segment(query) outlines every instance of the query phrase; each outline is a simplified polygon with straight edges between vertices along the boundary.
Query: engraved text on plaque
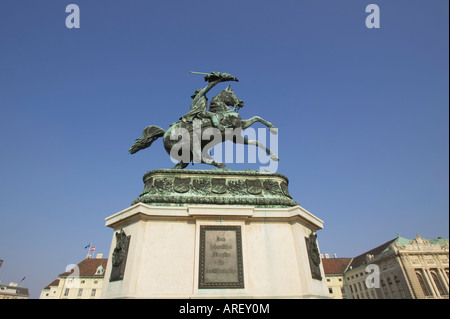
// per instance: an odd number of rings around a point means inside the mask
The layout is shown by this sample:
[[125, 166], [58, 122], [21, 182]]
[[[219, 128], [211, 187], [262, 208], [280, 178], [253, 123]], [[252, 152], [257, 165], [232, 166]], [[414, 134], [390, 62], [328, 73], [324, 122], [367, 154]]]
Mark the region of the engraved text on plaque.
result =
[[200, 256], [199, 279], [199, 288], [244, 288], [242, 254], [241, 226], [200, 226]]

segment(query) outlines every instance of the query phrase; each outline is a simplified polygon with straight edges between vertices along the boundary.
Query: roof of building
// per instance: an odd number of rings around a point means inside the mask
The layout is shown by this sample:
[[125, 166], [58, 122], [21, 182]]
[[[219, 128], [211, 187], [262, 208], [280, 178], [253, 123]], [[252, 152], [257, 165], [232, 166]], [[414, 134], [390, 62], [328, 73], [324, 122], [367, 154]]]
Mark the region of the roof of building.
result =
[[[104, 271], [97, 273], [98, 268], [102, 265], [103, 270], [106, 270], [108, 259], [104, 258], [86, 258], [77, 265], [78, 269], [77, 274], [75, 273], [76, 267], [73, 268], [69, 271], [59, 274], [58, 277], [66, 277], [70, 275], [81, 277], [91, 277], [104, 278]], [[54, 286], [58, 286], [60, 279], [58, 278], [51, 282], [50, 284], [43, 288], [43, 290], [47, 290]]]
[[366, 261], [367, 255], [371, 255], [375, 256], [380, 254], [388, 249], [388, 247], [398, 239], [398, 237], [387, 242], [368, 251], [355, 257], [354, 257], [349, 266], [350, 267], [355, 268], [360, 266], [366, 263]]
[[436, 239], [424, 239], [417, 235], [415, 239], [410, 239], [404, 238], [398, 235], [397, 237], [385, 243], [359, 255], [353, 259], [349, 265], [348, 265], [350, 269], [358, 267], [362, 265], [367, 264], [367, 256], [370, 255], [374, 257], [388, 250], [390, 246], [395, 245], [401, 246], [406, 245], [410, 245], [418, 241], [416, 240], [421, 240], [430, 244], [434, 245], [449, 246], [449, 239], [439, 237]]
[[449, 239], [439, 237], [436, 239], [425, 239], [428, 241], [432, 244], [438, 244], [444, 246], [449, 246]]
[[55, 280], [45, 287], [44, 289], [49, 289], [53, 286], [58, 286], [60, 281], [59, 279], [55, 279]]
[[[78, 269], [78, 273], [77, 275], [81, 277], [104, 277], [104, 273], [103, 271], [100, 275], [96, 273], [99, 266], [102, 266], [105, 270], [107, 265], [108, 259], [102, 258], [86, 258], [77, 265]], [[63, 277], [71, 275], [76, 270], [76, 266], [73, 269], [67, 272], [64, 272], [58, 276]]]
[[[26, 288], [18, 286], [4, 285], [0, 285], [0, 294], [7, 295], [12, 295], [13, 294], [19, 296], [27, 297], [29, 296], [29, 292], [28, 288]], [[11, 291], [15, 291], [12, 294], [11, 293]]]
[[447, 246], [449, 245], [449, 239], [439, 237], [435, 239], [428, 239], [422, 238], [418, 235], [417, 234], [415, 239], [409, 239], [398, 236], [396, 239], [396, 244], [401, 245], [409, 245], [413, 244], [419, 240], [426, 242], [432, 245], [436, 245]]
[[326, 275], [332, 275], [343, 274], [349, 264], [352, 260], [352, 258], [323, 258], [322, 260], [324, 271]]

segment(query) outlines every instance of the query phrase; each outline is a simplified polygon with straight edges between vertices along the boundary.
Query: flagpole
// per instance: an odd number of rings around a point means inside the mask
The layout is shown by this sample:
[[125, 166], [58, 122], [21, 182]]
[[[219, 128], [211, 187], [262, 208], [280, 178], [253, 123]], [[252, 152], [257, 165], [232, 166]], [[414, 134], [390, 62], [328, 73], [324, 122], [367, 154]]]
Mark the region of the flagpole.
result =
[[86, 248], [85, 246], [85, 250], [87, 248], [88, 249], [88, 253], [86, 257], [84, 258], [87, 258], [87, 256], [90, 256], [90, 249], [92, 245], [92, 243], [90, 243]]
[[92, 250], [92, 255], [90, 255], [90, 256], [92, 260], [94, 255], [95, 249], [95, 245], [94, 247], [91, 243], [91, 247], [89, 249], [89, 255]]

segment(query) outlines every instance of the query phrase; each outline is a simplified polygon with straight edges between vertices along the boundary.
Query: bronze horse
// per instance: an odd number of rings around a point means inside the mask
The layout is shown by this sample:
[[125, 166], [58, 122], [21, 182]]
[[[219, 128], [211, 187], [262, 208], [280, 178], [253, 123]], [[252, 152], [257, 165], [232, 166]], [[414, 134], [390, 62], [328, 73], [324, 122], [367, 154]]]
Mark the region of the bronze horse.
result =
[[[179, 163], [173, 168], [178, 169], [183, 169], [188, 166], [191, 161], [198, 162], [215, 166], [219, 168], [225, 168], [225, 164], [216, 161], [209, 155], [209, 150], [218, 144], [227, 140], [231, 141], [236, 144], [255, 145], [270, 155], [272, 160], [278, 161], [277, 155], [272, 153], [269, 149], [256, 140], [251, 140], [242, 135], [242, 130], [247, 128], [256, 122], [259, 122], [270, 128], [271, 134], [277, 134], [277, 130], [273, 124], [258, 116], [245, 120], [244, 121], [236, 111], [244, 106], [244, 102], [237, 97], [228, 85], [228, 87], [215, 96], [211, 101], [209, 108], [209, 112], [216, 114], [219, 119], [220, 126], [217, 128], [212, 125], [211, 119], [205, 116], [200, 119], [196, 119], [192, 122], [187, 122], [179, 121], [170, 125], [169, 129], [165, 130], [157, 126], [149, 126], [144, 129], [142, 138], [137, 139], [129, 151], [132, 154], [149, 147], [158, 138], [163, 137], [163, 141], [164, 147], [167, 153]], [[232, 105], [234, 109], [230, 108]]]

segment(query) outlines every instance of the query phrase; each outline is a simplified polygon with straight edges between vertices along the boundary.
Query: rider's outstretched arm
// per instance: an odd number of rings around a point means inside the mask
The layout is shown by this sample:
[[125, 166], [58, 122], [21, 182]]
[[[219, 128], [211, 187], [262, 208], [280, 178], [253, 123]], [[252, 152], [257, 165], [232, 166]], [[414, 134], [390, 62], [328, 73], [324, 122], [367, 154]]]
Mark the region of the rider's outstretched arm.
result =
[[206, 87], [200, 90], [200, 91], [195, 97], [191, 103], [191, 107], [192, 105], [196, 105], [198, 101], [199, 101], [201, 97], [206, 96], [207, 92], [208, 92], [216, 85], [223, 81], [220, 79], [214, 81], [209, 83]]
[[221, 82], [230, 81], [238, 81], [238, 79], [234, 77], [229, 74], [223, 73], [213, 72], [211, 73], [205, 77], [205, 80], [210, 82], [209, 84], [198, 93], [191, 104], [191, 106], [196, 104], [199, 99], [203, 96], [204, 96], [216, 85]]

